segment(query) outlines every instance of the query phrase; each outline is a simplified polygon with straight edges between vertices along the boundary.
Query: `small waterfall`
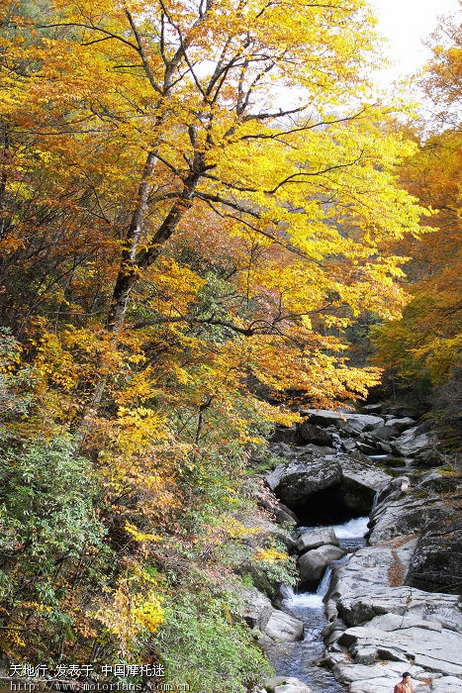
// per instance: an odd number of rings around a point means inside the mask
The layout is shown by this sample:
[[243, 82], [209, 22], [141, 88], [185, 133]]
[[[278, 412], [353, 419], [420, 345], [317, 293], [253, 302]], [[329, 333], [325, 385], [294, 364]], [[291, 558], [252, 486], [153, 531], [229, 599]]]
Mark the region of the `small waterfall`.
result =
[[[350, 552], [364, 545], [366, 540], [364, 538], [368, 531], [369, 516], [363, 516], [365, 517], [354, 518], [343, 524], [332, 526], [340, 546], [348, 552]], [[311, 527], [299, 527], [296, 534], [300, 535], [313, 528]]]
[[283, 605], [289, 609], [296, 607], [305, 607], [313, 609], [322, 609], [324, 606], [323, 599], [327, 593], [329, 586], [333, 568], [332, 566], [328, 566], [317, 588], [316, 592], [312, 593], [296, 593], [292, 587], [285, 586], [281, 591], [284, 594]]
[[[347, 688], [335, 680], [331, 672], [317, 665], [324, 652], [324, 646], [321, 633], [327, 622], [324, 610], [324, 598], [328, 591], [333, 567], [349, 559], [348, 555], [327, 567], [315, 593], [297, 593], [292, 587], [284, 586], [281, 589], [284, 607], [304, 622], [305, 630], [304, 640], [288, 645], [283, 652], [273, 652], [270, 660], [275, 667], [277, 675], [294, 676], [307, 683], [312, 689], [314, 693], [344, 693]], [[352, 551], [366, 543], [364, 537], [368, 529], [368, 517], [361, 517], [333, 527], [340, 545], [348, 551]], [[298, 528], [301, 532], [312, 528]]]
[[380, 495], [380, 490], [381, 489], [377, 490], [374, 496], [371, 511], [371, 515], [375, 508], [377, 507], [379, 495]]
[[333, 526], [337, 539], [355, 539], [359, 540], [363, 538], [367, 532], [368, 528], [369, 516], [362, 516], [364, 517], [354, 518], [343, 524]]

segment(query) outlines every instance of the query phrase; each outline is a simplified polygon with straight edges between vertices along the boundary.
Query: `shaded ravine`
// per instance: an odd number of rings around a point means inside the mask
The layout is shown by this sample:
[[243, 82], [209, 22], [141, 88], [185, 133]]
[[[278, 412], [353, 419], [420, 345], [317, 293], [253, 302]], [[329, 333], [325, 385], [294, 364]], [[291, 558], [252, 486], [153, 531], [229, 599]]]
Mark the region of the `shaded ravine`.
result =
[[[303, 640], [291, 644], [277, 645], [268, 648], [267, 657], [279, 676], [289, 676], [294, 677], [307, 684], [316, 693], [345, 693], [347, 687], [336, 681], [330, 670], [318, 665], [324, 654], [324, 647], [322, 632], [327, 623], [324, 600], [329, 588], [333, 567], [348, 560], [350, 553], [344, 557], [327, 568], [316, 592], [312, 593], [307, 592], [297, 593], [291, 587], [283, 586], [281, 590], [283, 598], [282, 607], [304, 623], [305, 630]], [[364, 545], [369, 517], [361, 517], [333, 527], [341, 547], [351, 552]], [[312, 528], [300, 527], [297, 531], [301, 533]]]

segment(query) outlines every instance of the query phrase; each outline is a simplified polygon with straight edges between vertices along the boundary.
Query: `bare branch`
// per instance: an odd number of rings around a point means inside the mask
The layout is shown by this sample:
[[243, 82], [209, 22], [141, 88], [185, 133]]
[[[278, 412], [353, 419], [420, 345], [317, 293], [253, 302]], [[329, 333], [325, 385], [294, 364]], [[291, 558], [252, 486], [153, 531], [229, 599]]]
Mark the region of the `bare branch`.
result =
[[75, 22], [60, 22], [51, 24], [37, 25], [37, 28], [40, 29], [62, 27], [78, 27], [87, 29], [92, 31], [96, 31], [104, 34], [108, 37], [119, 41], [123, 43], [133, 49], [139, 54], [138, 46], [124, 37], [92, 24], [89, 25], [87, 24]]
[[141, 57], [145, 73], [147, 77], [149, 82], [153, 88], [157, 93], [162, 94], [162, 90], [155, 80], [145, 53], [141, 37], [136, 26], [132, 16], [128, 9], [125, 6], [125, 14], [128, 20], [133, 33], [136, 39], [137, 45], [137, 51]]
[[317, 171], [309, 172], [299, 172], [289, 176], [279, 183], [273, 189], [265, 191], [268, 194], [274, 194], [278, 189], [287, 184], [303, 182], [298, 177], [315, 177], [332, 171], [350, 167], [358, 163], [362, 157], [364, 151], [363, 149], [355, 160], [342, 164], [333, 165]]
[[[215, 207], [210, 199], [202, 198], [216, 214], [222, 218], [229, 218], [237, 221], [243, 225], [248, 227], [253, 231], [269, 239], [277, 245], [294, 254], [317, 265], [322, 267], [322, 265], [319, 261], [315, 260], [295, 247], [293, 245], [278, 238], [274, 235], [250, 223], [243, 218], [229, 213], [222, 212]], [[196, 197], [201, 197], [201, 193], [196, 193]], [[227, 204], [227, 202], [221, 202], [221, 204]]]

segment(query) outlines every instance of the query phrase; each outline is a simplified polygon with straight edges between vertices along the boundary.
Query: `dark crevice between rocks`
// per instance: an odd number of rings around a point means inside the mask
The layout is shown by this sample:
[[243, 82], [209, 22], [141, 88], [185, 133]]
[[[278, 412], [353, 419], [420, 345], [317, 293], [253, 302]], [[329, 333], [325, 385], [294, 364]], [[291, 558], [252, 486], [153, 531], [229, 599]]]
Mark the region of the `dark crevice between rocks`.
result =
[[304, 501], [298, 504], [289, 504], [285, 502], [296, 515], [301, 526], [324, 526], [341, 524], [351, 519], [368, 515], [371, 511], [374, 500], [374, 492], [362, 486], [343, 481], [309, 495]]

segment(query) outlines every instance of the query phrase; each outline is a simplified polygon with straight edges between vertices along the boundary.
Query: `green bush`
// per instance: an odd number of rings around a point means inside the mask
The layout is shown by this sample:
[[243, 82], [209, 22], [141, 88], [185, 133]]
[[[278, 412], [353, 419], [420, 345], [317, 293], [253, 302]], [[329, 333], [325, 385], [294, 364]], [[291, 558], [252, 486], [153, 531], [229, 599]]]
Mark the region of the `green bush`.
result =
[[[101, 563], [107, 563], [108, 550], [103, 548], [104, 529], [96, 515], [94, 504], [98, 489], [88, 462], [84, 459], [74, 456], [71, 442], [64, 438], [20, 444], [3, 433], [0, 442], [0, 455], [2, 459], [0, 474], [0, 598], [4, 608], [1, 615], [2, 625], [2, 645], [16, 659], [38, 660], [44, 656], [48, 662], [57, 659], [65, 641], [71, 643], [73, 638], [74, 611], [67, 608], [70, 594], [81, 611], [92, 589], [103, 580], [107, 580], [110, 572], [107, 566], [103, 570]], [[13, 637], [20, 627], [21, 637]]]
[[198, 599], [197, 595], [184, 594], [176, 597], [167, 610], [166, 620], [156, 637], [155, 648], [159, 653], [166, 666], [166, 681], [171, 684], [189, 684], [191, 692], [199, 693], [244, 693], [264, 678], [273, 673], [253, 639], [250, 629], [238, 619], [236, 621], [230, 613], [235, 610], [224, 599], [203, 597]]

